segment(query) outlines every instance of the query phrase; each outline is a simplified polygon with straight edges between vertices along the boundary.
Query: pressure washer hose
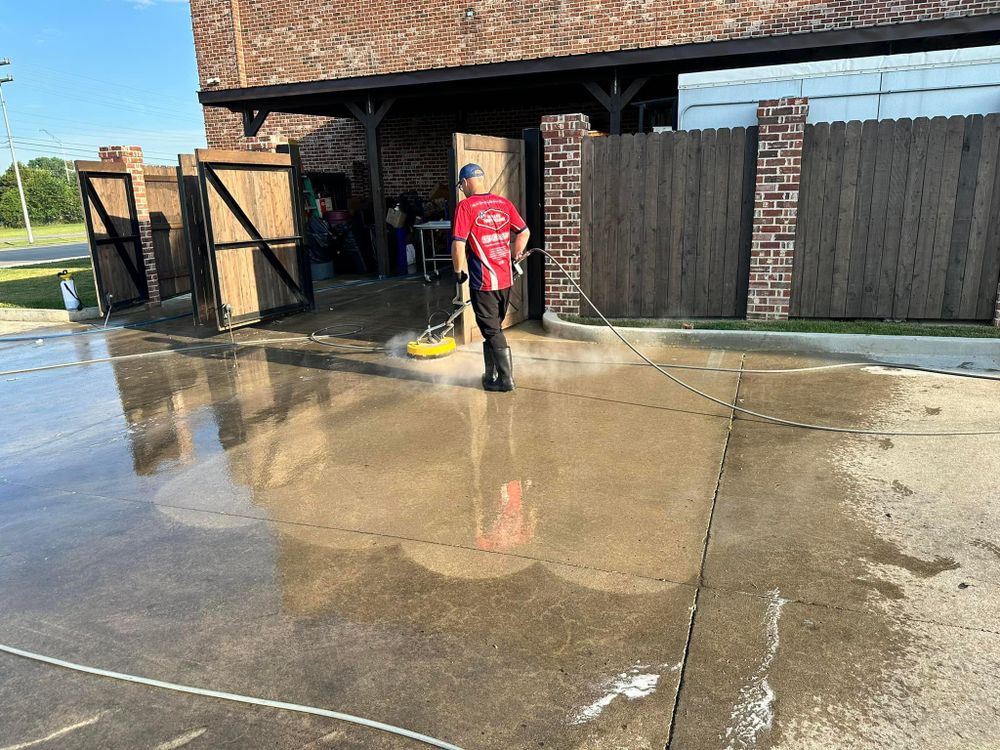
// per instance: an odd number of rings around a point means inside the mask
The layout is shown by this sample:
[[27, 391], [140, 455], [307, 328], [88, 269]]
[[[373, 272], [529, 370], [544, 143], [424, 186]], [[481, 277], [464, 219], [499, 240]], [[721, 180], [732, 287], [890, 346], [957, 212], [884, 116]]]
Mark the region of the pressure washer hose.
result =
[[748, 409], [713, 396], [691, 385], [667, 371], [664, 367], [654, 362], [631, 343], [604, 315], [560, 262], [548, 252], [538, 247], [528, 252], [538, 252], [549, 259], [580, 294], [601, 320], [627, 347], [647, 364], [676, 384], [702, 398], [731, 410], [773, 423], [791, 427], [827, 432], [863, 435], [911, 437], [927, 437], [1000, 435], [1000, 430], [927, 432], [871, 430], [811, 424], [782, 418]]
[[[843, 363], [803, 368], [755, 370], [655, 363], [634, 346], [602, 313], [560, 262], [545, 250], [534, 248], [525, 255], [536, 252], [548, 257], [594, 311], [603, 323], [635, 354], [647, 365], [652, 367], [676, 384], [702, 398], [734, 411], [785, 426], [826, 432], [876, 436], [929, 437], [976, 436], [1000, 435], [1000, 430], [952, 431], [898, 431], [870, 430], [813, 424], [786, 419], [748, 409], [718, 398], [698, 389], [668, 372], [667, 369], [685, 369], [724, 372], [773, 373], [800, 372], [847, 367], [880, 366], [943, 374], [958, 377], [985, 377], [970, 373], [959, 373], [916, 366], [881, 362]], [[368, 346], [324, 341], [360, 332], [364, 327], [344, 323], [320, 329], [306, 336], [283, 337], [239, 342], [195, 345], [128, 355], [122, 355], [38, 366], [0, 372], [0, 377], [4, 377], [41, 371], [115, 361], [150, 357], [217, 348], [250, 347], [309, 341], [361, 353], [380, 353], [385, 351], [385, 346]], [[352, 327], [350, 331], [335, 336], [322, 333], [338, 326]], [[366, 297], [384, 292], [393, 285], [362, 296]], [[351, 302], [361, 297], [340, 303]]]
[[156, 680], [74, 663], [0, 644], [0, 651], [31, 660], [75, 671], [132, 683], [188, 694], [246, 704], [266, 707], [330, 718], [389, 733], [445, 750], [463, 750], [459, 746], [407, 729], [353, 715], [310, 706], [253, 697]]

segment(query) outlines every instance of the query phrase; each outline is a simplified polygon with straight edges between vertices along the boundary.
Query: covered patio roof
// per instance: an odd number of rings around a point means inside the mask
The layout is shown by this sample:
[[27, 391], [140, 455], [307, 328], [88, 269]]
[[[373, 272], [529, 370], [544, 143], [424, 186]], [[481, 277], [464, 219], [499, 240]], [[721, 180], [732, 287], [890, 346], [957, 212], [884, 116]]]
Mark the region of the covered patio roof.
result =
[[408, 100], [419, 99], [423, 110], [429, 102], [449, 101], [454, 109], [456, 95], [486, 92], [518, 91], [535, 101], [549, 100], [555, 91], [565, 95], [567, 83], [610, 83], [616, 71], [623, 80], [683, 72], [743, 66], [759, 61], [765, 63], [792, 62], [851, 55], [880, 54], [996, 43], [1000, 40], [1000, 15], [984, 15], [940, 20], [809, 33], [761, 37], [524, 60], [240, 88], [200, 91], [199, 100], [204, 106], [221, 107], [237, 112], [262, 111], [345, 117], [353, 116], [346, 103], [393, 99], [402, 108]]

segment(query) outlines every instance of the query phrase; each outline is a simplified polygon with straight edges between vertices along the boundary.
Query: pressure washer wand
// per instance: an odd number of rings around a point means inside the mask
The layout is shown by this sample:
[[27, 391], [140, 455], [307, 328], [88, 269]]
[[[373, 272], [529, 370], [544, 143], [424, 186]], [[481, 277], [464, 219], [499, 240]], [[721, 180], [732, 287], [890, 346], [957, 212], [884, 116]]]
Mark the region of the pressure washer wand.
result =
[[453, 309], [452, 313], [444, 322], [434, 326], [430, 326], [417, 338], [417, 342], [426, 343], [438, 343], [454, 331], [455, 323], [467, 306], [471, 305], [471, 301], [463, 299], [463, 292], [462, 288], [463, 282], [456, 282], [456, 294], [452, 301]]

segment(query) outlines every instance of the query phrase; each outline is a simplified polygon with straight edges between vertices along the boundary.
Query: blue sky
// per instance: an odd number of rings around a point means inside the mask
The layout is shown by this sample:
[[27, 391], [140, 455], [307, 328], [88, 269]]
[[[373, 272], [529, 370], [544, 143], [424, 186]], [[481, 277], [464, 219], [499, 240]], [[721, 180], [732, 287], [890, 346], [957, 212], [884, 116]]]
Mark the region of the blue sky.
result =
[[[57, 143], [42, 128], [64, 142], [67, 159], [95, 159], [98, 145], [142, 145], [150, 162], [176, 164], [176, 154], [205, 146], [202, 116], [196, 95], [198, 84], [189, 11], [187, 0], [0, 0], [0, 58], [9, 57], [13, 64], [0, 68], [0, 77], [13, 74], [15, 81], [3, 85], [19, 162], [41, 155], [60, 155]], [[10, 165], [10, 151], [0, 122], [0, 170]]]

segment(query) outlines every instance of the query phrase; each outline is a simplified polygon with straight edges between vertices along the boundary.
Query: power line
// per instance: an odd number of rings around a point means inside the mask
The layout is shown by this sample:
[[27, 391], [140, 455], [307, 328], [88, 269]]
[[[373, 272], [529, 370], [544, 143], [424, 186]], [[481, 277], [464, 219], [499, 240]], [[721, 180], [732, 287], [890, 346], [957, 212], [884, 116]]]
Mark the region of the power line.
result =
[[[35, 155], [60, 157], [60, 155], [54, 149], [18, 144], [19, 148], [21, 152]], [[69, 156], [74, 157], [78, 159], [97, 160], [98, 154], [97, 150], [90, 151], [82, 150], [78, 151], [68, 148], [66, 150]], [[163, 164], [171, 166], [176, 164], [176, 156], [172, 159], [167, 157], [150, 156], [146, 157], [144, 153], [144, 162], [151, 163]]]
[[42, 71], [54, 76], [66, 79], [77, 79], [100, 83], [120, 88], [129, 89], [141, 93], [150, 94], [164, 98], [168, 98], [175, 101], [182, 101], [180, 98], [171, 96], [165, 97], [159, 92], [148, 89], [137, 87], [131, 84], [117, 83], [89, 76], [59, 70], [39, 65], [31, 65], [28, 70], [32, 70]]
[[[27, 142], [16, 140], [14, 141], [20, 148], [58, 156], [58, 152], [51, 147], [47, 147], [44, 143], [34, 142]], [[80, 157], [95, 158], [100, 153], [99, 148], [71, 147], [66, 147], [65, 152], [70, 155], [80, 158]], [[148, 159], [169, 160], [177, 159], [177, 155], [172, 156], [164, 152], [148, 153], [144, 152], [144, 158]]]
[[[188, 142], [192, 140], [204, 140], [204, 129], [192, 129], [192, 136], [167, 133], [153, 129], [134, 128], [116, 125], [107, 129], [113, 132], [127, 132], [159, 139], [183, 142]], [[105, 128], [107, 124], [49, 115], [41, 115], [21, 110], [9, 109], [10, 112], [15, 113], [21, 118], [27, 118], [43, 122], [57, 121], [100, 128]], [[99, 133], [92, 133], [98, 137], [104, 137]]]
[[196, 92], [192, 89], [190, 97], [175, 97], [167, 95], [163, 95], [162, 91], [152, 91], [136, 93], [132, 93], [128, 87], [114, 84], [102, 84], [96, 87], [92, 84], [69, 80], [61, 80], [41, 75], [30, 68], [19, 75], [23, 78], [29, 79], [39, 85], [71, 89], [75, 91], [86, 90], [88, 95], [103, 96], [113, 93], [120, 98], [134, 102], [145, 103], [152, 99], [167, 106], [191, 104], [196, 98]]
[[22, 75], [18, 78], [34, 89], [63, 95], [68, 95], [78, 98], [82, 97], [91, 102], [127, 107], [137, 107], [152, 111], [160, 112], [168, 116], [172, 115], [176, 116], [177, 111], [186, 107], [199, 107], [197, 100], [179, 103], [175, 106], [167, 104], [161, 104], [154, 101], [134, 99], [116, 94], [115, 92], [101, 93], [86, 91], [79, 86], [57, 85], [41, 82], [29, 75]]
[[162, 119], [168, 119], [180, 122], [186, 121], [185, 117], [177, 115], [177, 110], [168, 109], [140, 103], [131, 104], [121, 101], [83, 94], [73, 89], [65, 89], [32, 83], [29, 79], [28, 83], [34, 88], [46, 92], [55, 94], [63, 98], [104, 108], [153, 116]]
[[[68, 147], [72, 147], [96, 150], [102, 146], [113, 144], [91, 142], [87, 143], [68, 141], [63, 141]], [[47, 141], [41, 139], [18, 136], [14, 136], [15, 142], [39, 145], [48, 145]], [[143, 149], [144, 153], [164, 155], [167, 156], [173, 155], [170, 152], [162, 151], [155, 149], [149, 150]]]

